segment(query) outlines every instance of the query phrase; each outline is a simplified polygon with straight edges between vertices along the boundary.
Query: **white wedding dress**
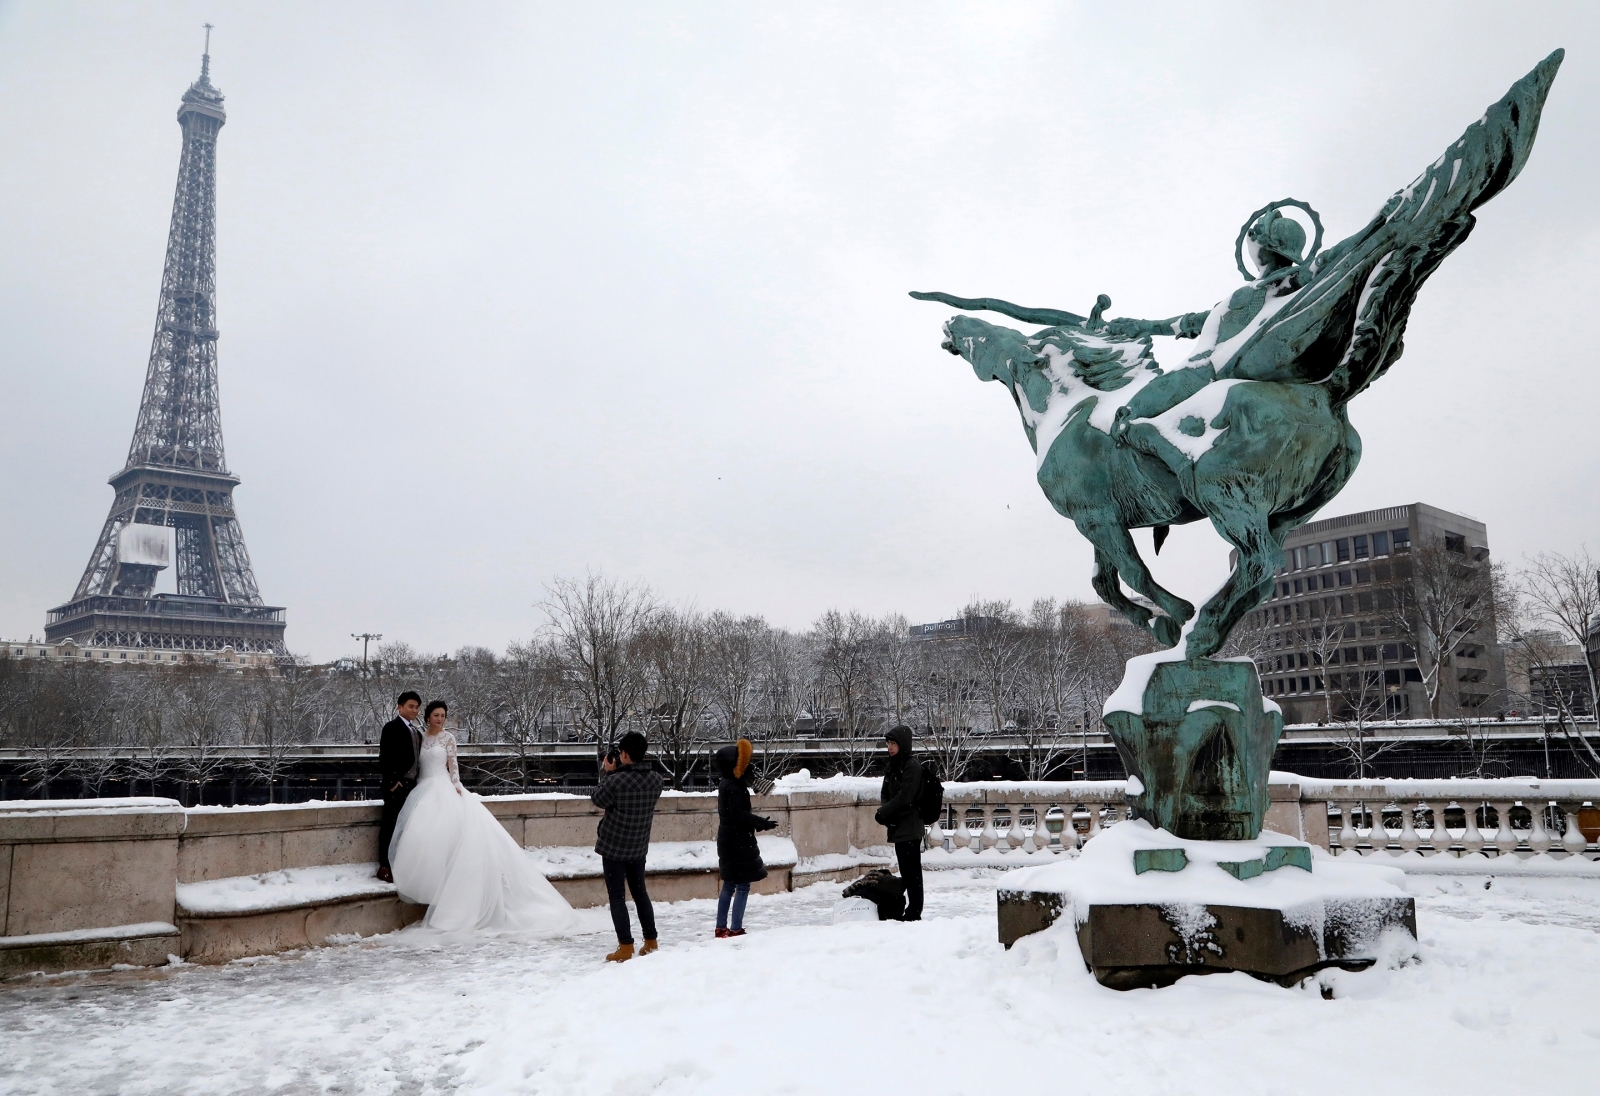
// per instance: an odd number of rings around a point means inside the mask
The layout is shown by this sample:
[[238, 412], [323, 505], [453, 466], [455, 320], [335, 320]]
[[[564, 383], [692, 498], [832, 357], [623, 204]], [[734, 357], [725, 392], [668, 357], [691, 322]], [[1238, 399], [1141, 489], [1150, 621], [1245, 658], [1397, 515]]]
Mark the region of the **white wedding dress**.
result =
[[401, 809], [390, 848], [391, 868], [401, 899], [429, 906], [423, 925], [446, 932], [480, 930], [530, 932], [555, 935], [581, 931], [579, 915], [529, 861], [524, 851], [497, 821], [477, 795], [466, 791], [460, 783], [455, 740], [449, 732], [424, 736], [420, 753], [418, 782]]

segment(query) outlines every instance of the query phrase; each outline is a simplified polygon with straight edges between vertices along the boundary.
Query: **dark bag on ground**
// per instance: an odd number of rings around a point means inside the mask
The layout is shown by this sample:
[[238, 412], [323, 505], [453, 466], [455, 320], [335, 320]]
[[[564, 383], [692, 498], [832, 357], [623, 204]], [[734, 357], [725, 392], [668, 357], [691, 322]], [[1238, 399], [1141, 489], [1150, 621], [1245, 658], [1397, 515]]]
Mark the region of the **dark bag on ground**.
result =
[[878, 868], [857, 879], [846, 887], [843, 893], [844, 897], [861, 897], [870, 900], [878, 907], [878, 920], [898, 920], [903, 917], [906, 905], [905, 885], [900, 878], [886, 869]]
[[916, 804], [916, 809], [921, 821], [926, 825], [931, 825], [939, 821], [943, 810], [944, 789], [934, 762], [923, 762], [923, 777]]

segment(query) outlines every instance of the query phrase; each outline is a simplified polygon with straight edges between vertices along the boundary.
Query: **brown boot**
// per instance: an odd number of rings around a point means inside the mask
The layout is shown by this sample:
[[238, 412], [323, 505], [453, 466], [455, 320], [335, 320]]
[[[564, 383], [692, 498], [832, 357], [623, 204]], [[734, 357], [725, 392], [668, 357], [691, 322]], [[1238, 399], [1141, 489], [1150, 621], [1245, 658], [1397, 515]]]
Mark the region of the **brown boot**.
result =
[[[634, 946], [630, 943], [619, 943], [618, 948], [613, 952], [605, 956], [607, 962], [624, 962], [632, 958], [634, 954]], [[646, 947], [649, 948], [650, 942], [647, 942]]]
[[639, 954], [642, 955], [648, 955], [658, 950], [658, 943], [656, 939], [651, 938], [645, 940]]

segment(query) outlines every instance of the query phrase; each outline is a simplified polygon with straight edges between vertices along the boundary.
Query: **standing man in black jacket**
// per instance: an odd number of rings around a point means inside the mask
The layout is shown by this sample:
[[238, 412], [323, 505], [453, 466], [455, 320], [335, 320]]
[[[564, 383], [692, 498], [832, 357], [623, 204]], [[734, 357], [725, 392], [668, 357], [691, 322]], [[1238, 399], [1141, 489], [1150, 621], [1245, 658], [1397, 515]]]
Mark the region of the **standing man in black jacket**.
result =
[[383, 806], [380, 823], [377, 878], [386, 882], [394, 882], [389, 859], [389, 849], [400, 810], [416, 783], [422, 732], [418, 719], [421, 700], [416, 692], [407, 690], [397, 697], [397, 715], [383, 727], [380, 739], [379, 760], [383, 799]]
[[651, 903], [645, 887], [645, 866], [655, 807], [662, 790], [662, 776], [641, 766], [648, 742], [639, 732], [629, 732], [620, 739], [616, 755], [608, 755], [603, 762], [604, 772], [591, 796], [594, 803], [606, 811], [599, 824], [595, 851], [600, 854], [612, 917], [618, 940], [618, 950], [605, 956], [609, 962], [623, 962], [635, 954], [624, 887], [632, 892], [644, 939], [640, 956], [657, 950], [657, 932]]
[[916, 921], [921, 920], [924, 898], [921, 853], [925, 832], [917, 804], [923, 781], [923, 767], [912, 759], [912, 731], [904, 725], [889, 730], [885, 736], [889, 757], [880, 795], [881, 805], [875, 815], [876, 821], [887, 828], [889, 841], [894, 844], [902, 881], [906, 886], [907, 905], [903, 920]]

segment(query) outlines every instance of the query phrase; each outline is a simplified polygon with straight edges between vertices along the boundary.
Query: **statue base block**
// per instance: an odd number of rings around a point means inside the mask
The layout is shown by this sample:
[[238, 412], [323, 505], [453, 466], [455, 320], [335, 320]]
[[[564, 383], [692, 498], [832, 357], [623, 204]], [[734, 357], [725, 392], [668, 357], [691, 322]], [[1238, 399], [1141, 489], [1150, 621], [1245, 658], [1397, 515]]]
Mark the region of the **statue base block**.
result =
[[1315, 856], [1307, 844], [1267, 831], [1255, 842], [1185, 841], [1138, 820], [1113, 825], [1090, 842], [1077, 860], [1013, 873], [998, 892], [998, 937], [1007, 948], [1030, 934], [1070, 926], [1084, 963], [1102, 985], [1122, 989], [1170, 985], [1183, 975], [1238, 971], [1290, 986], [1322, 968], [1363, 969], [1387, 954], [1414, 950], [1416, 937], [1415, 902], [1403, 889], [1403, 873], [1397, 869]]

